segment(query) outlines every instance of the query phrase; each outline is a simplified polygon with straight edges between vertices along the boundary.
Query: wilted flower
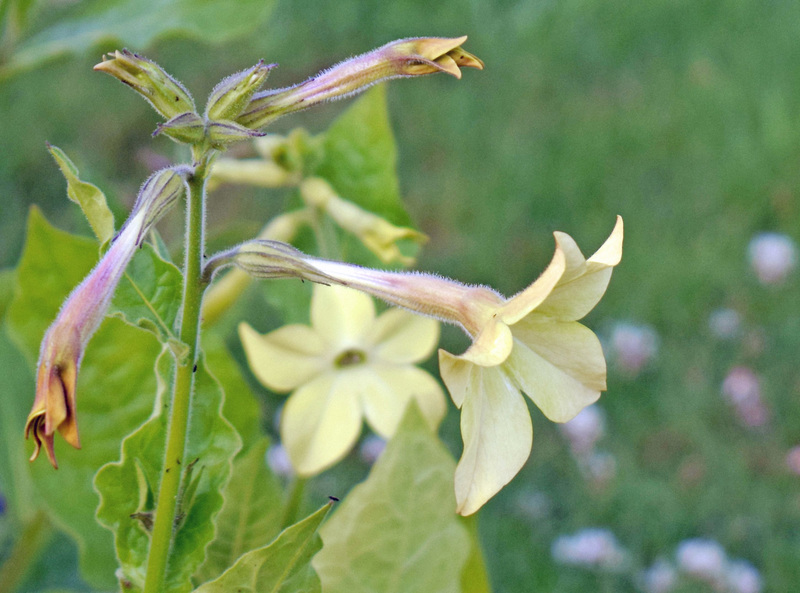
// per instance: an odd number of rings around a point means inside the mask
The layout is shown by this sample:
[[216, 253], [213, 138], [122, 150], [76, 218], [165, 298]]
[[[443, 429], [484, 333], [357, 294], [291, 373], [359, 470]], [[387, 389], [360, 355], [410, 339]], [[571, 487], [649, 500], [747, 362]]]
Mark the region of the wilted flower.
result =
[[456, 472], [455, 487], [459, 513], [470, 515], [510, 481], [527, 460], [532, 444], [532, 423], [520, 391], [526, 393], [550, 420], [564, 423], [599, 398], [600, 392], [606, 388], [606, 365], [600, 342], [592, 331], [577, 322], [597, 304], [607, 288], [613, 268], [622, 258], [623, 220], [618, 218], [613, 232], [597, 252], [586, 261], [571, 236], [556, 232], [556, 252], [548, 268], [531, 286], [509, 300], [487, 287], [468, 286], [445, 278], [425, 274], [376, 271], [349, 264], [307, 257], [289, 246], [267, 241], [249, 241], [208, 261], [206, 276], [226, 265], [235, 265], [258, 277], [293, 276], [352, 287], [414, 311], [460, 325], [473, 339], [472, 347], [458, 357], [440, 349], [440, 372], [457, 407], [462, 408], [461, 428], [465, 447]]
[[25, 430], [26, 438], [33, 434], [35, 447], [31, 460], [37, 457], [43, 444], [50, 462], [57, 467], [54, 451], [54, 434], [56, 430], [74, 447], [80, 448], [76, 414], [76, 389], [79, 366], [87, 343], [103, 319], [116, 287], [126, 267], [150, 226], [182, 195], [184, 183], [180, 174], [174, 169], [166, 169], [156, 173], [145, 182], [130, 217], [101, 260], [85, 279], [72, 292], [63, 305], [56, 319], [46, 332], [42, 341], [39, 355], [35, 401], [28, 417]]
[[262, 336], [246, 324], [240, 325], [240, 334], [250, 368], [263, 384], [277, 392], [293, 391], [283, 408], [281, 422], [281, 438], [298, 475], [308, 476], [318, 473], [341, 459], [354, 445], [361, 430], [362, 417], [381, 436], [388, 438], [393, 435], [409, 401], [415, 399], [431, 426], [437, 426], [445, 412], [444, 397], [439, 384], [426, 372], [413, 365], [430, 355], [438, 340], [438, 325], [434, 320], [418, 317], [399, 309], [392, 309], [376, 317], [373, 302], [368, 296], [346, 288], [315, 286], [311, 305], [311, 327], [303, 325], [288, 325]]
[[482, 69], [483, 63], [476, 57], [459, 47], [468, 37], [455, 38], [416, 38], [394, 41], [370, 52], [347, 60], [293, 87], [264, 91], [255, 94], [249, 104], [236, 121], [244, 126], [254, 129], [260, 128], [286, 114], [302, 110], [325, 101], [346, 97], [362, 91], [376, 83], [394, 78], [415, 76], [439, 72], [445, 72], [460, 79], [460, 67], [470, 67]]
[[782, 283], [797, 264], [798, 254], [797, 246], [791, 238], [784, 234], [772, 232], [765, 232], [757, 235], [749, 242], [748, 251], [750, 263], [759, 281], [763, 284], [769, 285]]
[[578, 532], [573, 535], [561, 535], [552, 543], [551, 554], [556, 562], [589, 568], [616, 569], [620, 568], [625, 562], [627, 554], [619, 545], [613, 533], [609, 529], [595, 528], [590, 528]]

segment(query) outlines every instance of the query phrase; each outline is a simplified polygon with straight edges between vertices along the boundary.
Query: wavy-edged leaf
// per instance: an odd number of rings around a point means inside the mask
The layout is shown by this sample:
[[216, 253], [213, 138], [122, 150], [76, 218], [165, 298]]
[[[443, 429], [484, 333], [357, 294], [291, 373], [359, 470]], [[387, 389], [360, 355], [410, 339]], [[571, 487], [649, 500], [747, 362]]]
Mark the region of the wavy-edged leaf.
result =
[[99, 242], [103, 244], [110, 240], [114, 234], [114, 217], [107, 204], [105, 195], [96, 185], [80, 180], [78, 169], [62, 150], [56, 146], [48, 144], [48, 149], [58, 165], [67, 182], [67, 194], [69, 198], [80, 206], [92, 229]]
[[367, 480], [353, 489], [337, 511], [321, 530], [324, 547], [312, 562], [327, 593], [461, 593], [461, 575], [471, 547], [469, 534], [455, 515], [456, 504], [453, 489], [454, 460], [431, 431], [416, 404], [411, 403], [397, 432], [371, 471]]
[[206, 560], [195, 575], [196, 582], [206, 582], [217, 578], [246, 553], [269, 544], [280, 531], [283, 506], [283, 494], [281, 486], [266, 464], [265, 455], [268, 444], [267, 439], [263, 439], [234, 460], [232, 476], [223, 494], [224, 503], [216, 522], [217, 530], [215, 538], [207, 549]]
[[147, 47], [156, 39], [171, 34], [198, 38], [210, 43], [217, 43], [246, 34], [263, 25], [273, 6], [272, 0], [239, 0], [233, 5], [226, 0], [142, 0], [134, 2], [129, 0], [86, 0], [76, 3], [71, 3], [60, 9], [57, 16], [49, 18], [50, 24], [32, 35], [17, 47], [5, 69], [12, 72], [32, 67], [43, 61], [62, 54], [83, 51], [102, 42], [118, 41], [120, 45], [141, 48]]
[[162, 343], [177, 343], [174, 330], [182, 296], [182, 283], [183, 277], [179, 269], [172, 263], [164, 260], [150, 244], [144, 244], [133, 257], [120, 281], [112, 301], [109, 314], [117, 316], [133, 325], [147, 330], [155, 334]]
[[283, 531], [274, 542], [267, 546], [247, 553], [216, 580], [201, 585], [194, 593], [228, 593], [232, 591], [243, 593], [318, 593], [320, 589], [320, 582], [311, 564], [312, 557], [322, 546], [317, 530], [330, 509], [331, 504], [326, 504], [313, 514]]
[[[53, 519], [79, 543], [82, 572], [87, 581], [100, 588], [114, 587], [116, 563], [111, 535], [94, 520], [98, 497], [92, 486], [92, 478], [101, 465], [118, 458], [122, 438], [145, 420], [152, 407], [152, 396], [155, 386], [152, 371], [153, 362], [161, 347], [151, 335], [114, 319], [107, 319], [90, 341], [81, 366], [77, 389], [77, 413], [83, 449], [75, 450], [56, 439], [59, 471], [41, 460], [28, 466], [38, 494]], [[62, 302], [96, 262], [98, 255], [96, 241], [70, 235], [52, 227], [36, 209], [32, 209], [29, 219], [27, 240], [18, 269], [15, 296], [7, 314], [9, 333], [27, 358], [30, 377], [28, 402], [32, 404], [35, 388], [33, 374], [39, 343], [45, 330], [55, 317]], [[25, 401], [25, 392], [16, 395]]]
[[[221, 414], [224, 395], [218, 382], [200, 360], [195, 376], [195, 386], [186, 452], [183, 460], [168, 460], [168, 471], [184, 471], [186, 487], [191, 483], [192, 495], [185, 495], [179, 503], [182, 516], [174, 538], [167, 572], [165, 593], [191, 591], [191, 576], [203, 561], [206, 546], [214, 537], [214, 521], [222, 506], [222, 492], [229, 478], [232, 460], [240, 447], [241, 442], [235, 430]], [[159, 389], [151, 418], [123, 441], [121, 460], [104, 466], [95, 477], [95, 486], [101, 497], [101, 504], [97, 512], [98, 520], [114, 532], [114, 538], [124, 580], [128, 591], [139, 591], [144, 583], [149, 537], [143, 517], [153, 510], [150, 506], [157, 491], [163, 464], [168, 407], [166, 390], [169, 384], [173, 365], [171, 358], [163, 353], [158, 362]], [[187, 469], [190, 465], [197, 480], [189, 481]]]

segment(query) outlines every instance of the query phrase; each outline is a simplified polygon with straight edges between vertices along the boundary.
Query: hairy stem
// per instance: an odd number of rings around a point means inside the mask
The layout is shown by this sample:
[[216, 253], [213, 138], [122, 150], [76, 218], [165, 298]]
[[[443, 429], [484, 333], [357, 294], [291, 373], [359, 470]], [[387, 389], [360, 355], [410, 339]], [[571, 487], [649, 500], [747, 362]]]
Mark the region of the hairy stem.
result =
[[165, 456], [156, 505], [156, 512], [148, 558], [144, 593], [163, 593], [172, 542], [182, 475], [181, 468], [186, 444], [198, 351], [201, 305], [203, 289], [201, 278], [204, 242], [204, 224], [205, 186], [210, 167], [211, 154], [207, 152], [197, 157], [194, 171], [187, 181], [189, 188], [187, 204], [184, 274], [180, 339], [189, 349], [185, 360], [177, 361], [173, 390]]

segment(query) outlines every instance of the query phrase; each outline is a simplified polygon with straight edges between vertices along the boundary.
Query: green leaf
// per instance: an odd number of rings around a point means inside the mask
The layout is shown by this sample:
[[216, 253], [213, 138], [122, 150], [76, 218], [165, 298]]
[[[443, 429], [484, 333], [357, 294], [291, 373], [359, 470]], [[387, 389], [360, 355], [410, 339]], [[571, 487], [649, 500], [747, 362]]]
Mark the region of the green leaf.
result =
[[454, 460], [431, 431], [416, 405], [412, 401], [397, 432], [371, 471], [367, 480], [354, 488], [321, 532], [324, 547], [313, 561], [326, 593], [461, 593], [461, 575], [470, 550], [470, 536], [455, 514], [456, 503], [453, 490]]
[[87, 275], [98, 259], [97, 245], [95, 241], [61, 231], [50, 225], [37, 207], [32, 207], [28, 220], [26, 241], [18, 268], [14, 298], [7, 312], [11, 336], [32, 364], [37, 360], [40, 342], [44, 333], [55, 318], [63, 301], [72, 289]]
[[[191, 484], [192, 495], [180, 501], [182, 517], [176, 532], [169, 562], [165, 592], [183, 592], [191, 590], [190, 578], [204, 559], [205, 547], [214, 538], [214, 521], [223, 504], [222, 492], [230, 475], [231, 461], [240, 447], [241, 442], [233, 427], [221, 415], [224, 393], [201, 359], [195, 374], [195, 386], [186, 452], [183, 460], [169, 460], [169, 471], [185, 471], [188, 465], [196, 460], [193, 471], [196, 482], [191, 483], [185, 474], [186, 485]], [[170, 383], [172, 359], [163, 352], [157, 363], [158, 391], [151, 418], [123, 441], [121, 461], [108, 464], [99, 471], [95, 479], [95, 487], [100, 494], [101, 504], [97, 512], [98, 520], [113, 531], [117, 552], [122, 568], [122, 577], [130, 586], [126, 590], [139, 591], [143, 585], [150, 536], [141, 521], [130, 516], [137, 513], [149, 513], [162, 470], [167, 422], [167, 387]]]
[[4, 269], [0, 271], [0, 321], [5, 317], [6, 311], [11, 302], [13, 295], [14, 287], [16, 280], [15, 269]]
[[232, 476], [223, 494], [224, 503], [216, 522], [217, 530], [215, 538], [207, 549], [206, 560], [194, 577], [197, 582], [206, 582], [217, 578], [247, 552], [269, 544], [280, 531], [283, 502], [283, 494], [279, 482], [266, 465], [265, 454], [268, 444], [267, 439], [263, 439], [234, 461]]
[[48, 149], [58, 165], [67, 182], [67, 196], [74, 202], [79, 204], [93, 231], [100, 243], [104, 244], [111, 239], [114, 234], [114, 216], [108, 207], [105, 195], [98, 187], [88, 182], [83, 181], [78, 177], [79, 173], [77, 168], [60, 148], [48, 144]]
[[0, 329], [0, 367], [3, 371], [3, 388], [0, 392], [0, 468], [0, 485], [12, 516], [20, 522], [28, 520], [35, 514], [36, 504], [35, 490], [30, 477], [23, 431], [26, 419], [33, 397], [33, 375], [26, 360], [10, 341], [4, 323]]
[[397, 149], [388, 114], [385, 85], [378, 85], [367, 92], [334, 121], [323, 137], [323, 160], [313, 169], [313, 174], [325, 178], [335, 189], [341, 197], [385, 218], [394, 224], [408, 226], [410, 219], [401, 201], [396, 165], [397, 159]]
[[321, 591], [319, 580], [310, 563], [312, 557], [322, 546], [316, 531], [330, 509], [331, 504], [326, 504], [312, 515], [283, 531], [272, 544], [245, 554], [228, 570], [216, 580], [205, 584], [196, 589], [194, 593], [227, 593], [233, 591], [244, 593], [313, 593]]
[[[39, 497], [56, 523], [79, 542], [81, 567], [85, 579], [101, 589], [115, 586], [114, 572], [117, 566], [111, 534], [95, 521], [94, 512], [99, 500], [92, 486], [92, 477], [102, 465], [119, 457], [120, 444], [124, 436], [144, 421], [152, 408], [152, 394], [155, 388], [152, 365], [161, 347], [150, 335], [115, 319], [106, 319], [90, 342], [81, 366], [77, 389], [77, 413], [83, 449], [76, 450], [57, 442], [58, 472], [42, 459], [28, 466]], [[93, 266], [98, 256], [96, 242], [70, 235], [51, 227], [38, 210], [33, 209], [29, 219], [27, 240], [18, 269], [15, 296], [7, 314], [9, 333], [27, 358], [28, 398], [24, 392], [14, 394], [29, 405], [33, 402], [35, 387], [33, 374], [39, 343], [45, 330], [55, 317], [63, 300]]]
[[240, 455], [253, 446], [259, 443], [263, 437], [261, 426], [262, 413], [259, 403], [242, 374], [240, 367], [235, 361], [220, 337], [212, 331], [207, 330], [203, 332], [202, 340], [203, 350], [208, 368], [221, 384], [225, 394], [225, 400], [223, 406], [223, 416], [231, 423], [238, 433], [243, 443]]
[[154, 333], [162, 343], [177, 342], [177, 338], [174, 334], [175, 321], [180, 307], [183, 277], [179, 269], [173, 264], [161, 258], [154, 248], [148, 244], [144, 244], [133, 257], [119, 283], [112, 302], [109, 314], [117, 316], [131, 324]]
[[170, 34], [198, 38], [210, 43], [218, 43], [247, 34], [264, 25], [274, 3], [270, 0], [238, 0], [234, 5], [226, 0], [85, 0], [81, 2], [69, 4], [59, 10], [57, 15], [48, 15], [49, 25], [31, 36], [18, 46], [5, 70], [12, 72], [32, 67], [43, 61], [62, 54], [83, 51], [99, 44], [116, 40], [120, 45], [140, 49], [149, 46], [155, 40]]
[[474, 514], [467, 517], [459, 517], [460, 523], [466, 527], [469, 533], [470, 539], [470, 552], [466, 563], [461, 575], [461, 593], [491, 593], [491, 588], [478, 535], [478, 515]]

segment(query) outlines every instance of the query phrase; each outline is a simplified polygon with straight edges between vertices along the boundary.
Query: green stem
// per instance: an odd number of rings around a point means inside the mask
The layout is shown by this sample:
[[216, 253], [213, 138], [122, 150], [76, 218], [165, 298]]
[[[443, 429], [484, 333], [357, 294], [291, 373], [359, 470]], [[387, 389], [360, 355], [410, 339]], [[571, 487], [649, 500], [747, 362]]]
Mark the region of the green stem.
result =
[[201, 305], [203, 288], [201, 277], [203, 259], [204, 233], [205, 184], [210, 169], [211, 153], [205, 152], [197, 157], [194, 171], [187, 181], [189, 186], [185, 248], [184, 279], [180, 339], [189, 349], [186, 360], [177, 361], [173, 388], [171, 412], [167, 436], [166, 451], [156, 505], [156, 512], [148, 557], [144, 593], [163, 593], [174, 530], [179, 491], [182, 477], [181, 466], [185, 451], [198, 350]]
[[51, 524], [44, 511], [38, 511], [30, 520], [25, 523], [8, 556], [0, 568], [0, 593], [10, 593], [16, 590], [28, 573], [32, 564], [40, 558], [40, 552], [49, 541], [54, 532]]

